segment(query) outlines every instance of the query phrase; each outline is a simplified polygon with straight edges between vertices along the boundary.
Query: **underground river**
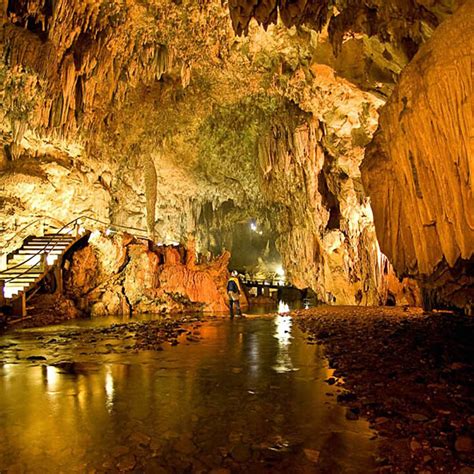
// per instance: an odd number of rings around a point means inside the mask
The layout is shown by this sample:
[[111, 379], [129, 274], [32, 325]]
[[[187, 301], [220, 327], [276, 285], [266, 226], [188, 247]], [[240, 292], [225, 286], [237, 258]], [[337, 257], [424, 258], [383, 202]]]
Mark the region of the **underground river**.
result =
[[368, 472], [372, 471], [376, 443], [366, 421], [347, 421], [345, 408], [337, 404], [336, 396], [342, 389], [324, 382], [332, 375], [320, 346], [307, 344], [303, 334], [288, 315], [233, 320], [221, 319], [189, 322], [175, 347], [165, 342], [160, 350], [131, 351], [131, 335], [107, 333], [101, 337], [101, 330], [116, 324], [117, 320], [74, 321], [62, 325], [12, 331], [0, 337], [0, 472], [215, 472]]

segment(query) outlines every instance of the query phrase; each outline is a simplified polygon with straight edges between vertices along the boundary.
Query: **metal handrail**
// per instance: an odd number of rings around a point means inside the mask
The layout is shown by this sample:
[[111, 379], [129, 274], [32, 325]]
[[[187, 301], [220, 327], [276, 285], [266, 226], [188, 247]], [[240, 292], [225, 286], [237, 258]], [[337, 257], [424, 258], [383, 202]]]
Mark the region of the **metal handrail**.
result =
[[12, 241], [17, 237], [21, 234], [20, 233], [27, 229], [29, 227], [36, 223], [41, 221], [44, 218], [40, 217], [29, 223], [25, 226], [16, 232], [15, 233], [7, 242], [8, 243]]
[[241, 277], [241, 281], [245, 284], [250, 285], [275, 286], [284, 286], [286, 287], [291, 286], [286, 279], [279, 279], [271, 278], [273, 279], [257, 278], [249, 278]]
[[16, 238], [25, 230], [33, 225], [46, 219], [53, 221], [61, 222], [58, 219], [45, 216], [41, 216], [30, 222], [19, 230], [15, 232], [15, 234], [7, 241], [6, 242], [7, 244], [11, 242]]
[[142, 229], [129, 226], [126, 226], [118, 224], [112, 224], [105, 221], [99, 220], [101, 219], [94, 218], [87, 216], [82, 216], [77, 219], [86, 219], [94, 221], [112, 228], [116, 228], [127, 229], [129, 230], [143, 232], [147, 234], [149, 232], [145, 229]]
[[[146, 230], [117, 224], [111, 224], [101, 220], [87, 216], [80, 216], [64, 225], [54, 234], [50, 236], [50, 237], [42, 248], [25, 260], [12, 267], [0, 272], [0, 275], [4, 274], [6, 271], [10, 271], [23, 265], [34, 258], [43, 254], [46, 248], [50, 247], [48, 250], [52, 251], [60, 241], [53, 243], [52, 248], [50, 245], [55, 237], [61, 235], [61, 231], [68, 227], [82, 224], [82, 220], [90, 220], [114, 228], [119, 228], [143, 232], [147, 232]], [[20, 277], [29, 273], [34, 267], [34, 265], [23, 272], [13, 277], [3, 281], [6, 283], [13, 281]], [[146, 238], [144, 237], [136, 236], [139, 238]], [[25, 228], [33, 224], [31, 223]]]
[[[47, 241], [44, 246], [35, 253], [25, 260], [24, 260], [16, 265], [5, 270], [0, 272], [0, 275], [5, 273], [6, 271], [10, 271], [23, 265], [35, 257], [42, 255], [45, 250], [49, 247], [55, 237], [61, 234], [61, 231], [68, 227], [77, 222], [81, 218], [77, 218], [62, 227], [57, 233], [52, 235]], [[31, 267], [23, 272], [3, 282], [7, 283], [13, 281], [21, 276], [26, 275], [33, 267]], [[52, 251], [56, 246], [60, 242], [55, 242], [49, 250]]]

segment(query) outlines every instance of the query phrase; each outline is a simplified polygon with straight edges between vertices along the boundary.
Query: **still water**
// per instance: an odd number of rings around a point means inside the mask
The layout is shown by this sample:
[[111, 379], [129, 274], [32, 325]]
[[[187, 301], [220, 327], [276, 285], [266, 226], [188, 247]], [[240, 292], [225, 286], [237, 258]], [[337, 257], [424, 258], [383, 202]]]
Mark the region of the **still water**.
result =
[[[189, 328], [198, 342], [190, 342], [184, 337], [176, 348], [165, 344], [163, 351], [130, 352], [128, 339], [93, 340], [80, 337], [81, 331], [93, 324], [111, 325], [112, 320], [86, 321], [39, 329], [19, 330], [0, 337], [0, 472], [146, 472], [155, 473], [178, 472], [296, 472], [372, 472], [375, 446], [366, 422], [345, 420], [345, 408], [336, 404], [335, 397], [340, 389], [325, 382], [331, 373], [318, 345], [309, 345], [290, 317], [283, 315], [233, 320], [212, 319]], [[40, 360], [27, 361], [32, 356], [45, 358]], [[78, 335], [74, 340], [67, 336], [71, 333]]]

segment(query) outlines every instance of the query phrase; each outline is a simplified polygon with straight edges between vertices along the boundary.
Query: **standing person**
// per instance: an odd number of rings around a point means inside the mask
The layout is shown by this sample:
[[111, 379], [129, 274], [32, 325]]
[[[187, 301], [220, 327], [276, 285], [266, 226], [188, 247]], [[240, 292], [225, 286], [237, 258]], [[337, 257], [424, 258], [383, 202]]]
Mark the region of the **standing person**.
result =
[[237, 270], [236, 272], [235, 270], [231, 272], [231, 276], [228, 281], [227, 286], [227, 292], [229, 299], [230, 318], [233, 319], [234, 315], [233, 307], [235, 303], [236, 313], [238, 316], [242, 316], [240, 305], [240, 292], [241, 294], [239, 283]]

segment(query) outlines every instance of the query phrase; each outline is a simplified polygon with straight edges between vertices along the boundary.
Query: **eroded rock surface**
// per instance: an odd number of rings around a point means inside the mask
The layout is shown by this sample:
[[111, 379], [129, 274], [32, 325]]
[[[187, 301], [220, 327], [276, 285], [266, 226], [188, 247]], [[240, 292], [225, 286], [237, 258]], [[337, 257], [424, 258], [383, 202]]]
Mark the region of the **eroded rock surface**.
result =
[[[35, 217], [53, 217], [62, 224], [82, 214], [142, 230], [156, 243], [184, 242], [191, 233], [201, 254], [237, 249], [238, 228], [253, 219], [263, 230], [260, 257], [278, 246], [288, 278], [297, 286], [313, 288], [320, 300], [333, 303], [370, 304], [386, 302], [393, 275], [382, 271], [386, 266], [376, 240], [369, 201], [362, 186], [359, 167], [378, 120], [378, 110], [390, 94], [401, 71], [437, 26], [459, 6], [457, 1], [428, 2], [374, 1], [370, 7], [359, 2], [250, 2], [232, 1], [228, 7], [217, 0], [204, 3], [149, 0], [144, 1], [54, 2], [25, 0], [2, 3], [0, 111], [0, 142], [0, 193], [3, 231], [0, 240], [5, 253], [22, 244], [15, 233]], [[105, 299], [110, 308], [126, 307], [121, 291], [111, 291]], [[284, 23], [274, 25], [278, 8]], [[104, 228], [89, 221], [90, 230]], [[134, 254], [137, 261], [156, 264]]]
[[66, 274], [66, 294], [75, 301], [79, 308], [95, 316], [137, 313], [153, 313], [205, 311], [227, 311], [226, 283], [228, 276], [227, 266], [229, 254], [225, 253], [215, 260], [200, 264], [195, 261], [195, 251], [192, 244], [187, 249], [183, 247], [153, 246], [150, 241], [139, 241], [126, 234], [119, 234], [113, 237], [108, 237], [96, 232], [86, 247], [74, 253], [70, 267]]
[[433, 302], [460, 307], [473, 308], [474, 282], [472, 271], [474, 248], [474, 164], [471, 132], [474, 125], [472, 114], [472, 46], [467, 40], [474, 28], [474, 3], [467, 2], [462, 8], [436, 30], [429, 42], [421, 48], [411, 64], [403, 72], [393, 95], [381, 112], [379, 129], [367, 152], [362, 168], [364, 184], [371, 198], [378, 238], [382, 250], [388, 257], [399, 274], [412, 276], [423, 282], [427, 299]]

